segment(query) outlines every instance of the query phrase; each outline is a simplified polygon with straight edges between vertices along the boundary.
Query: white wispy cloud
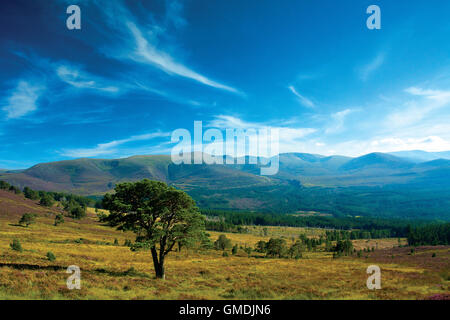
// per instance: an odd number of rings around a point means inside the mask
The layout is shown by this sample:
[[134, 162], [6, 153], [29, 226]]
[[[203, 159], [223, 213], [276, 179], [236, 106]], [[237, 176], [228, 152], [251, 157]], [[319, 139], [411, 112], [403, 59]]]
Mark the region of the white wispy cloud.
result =
[[115, 77], [105, 77], [85, 71], [85, 66], [80, 64], [76, 64], [66, 60], [62, 61], [53, 61], [34, 54], [27, 54], [23, 52], [14, 52], [17, 56], [25, 60], [37, 73], [44, 74], [48, 84], [47, 91], [51, 92], [53, 87], [57, 82], [61, 81], [76, 90], [66, 91], [60, 91], [56, 94], [53, 93], [47, 96], [54, 101], [57, 97], [64, 99], [75, 94], [81, 94], [86, 90], [91, 91], [95, 91], [100, 94], [117, 96], [128, 93], [132, 91], [140, 91], [148, 93], [153, 97], [149, 98], [153, 100], [158, 98], [154, 96], [159, 96], [165, 100], [174, 102], [180, 104], [196, 107], [202, 106], [205, 103], [195, 100], [180, 96], [174, 93], [167, 88], [161, 89], [155, 87], [146, 77], [142, 77], [138, 74], [131, 73], [126, 75], [122, 74]]
[[380, 53], [371, 61], [367, 64], [359, 68], [358, 73], [359, 71], [359, 76], [362, 81], [367, 81], [371, 74], [380, 68], [384, 63], [385, 59], [385, 55], [384, 53]]
[[417, 87], [411, 87], [404, 90], [408, 93], [418, 96], [423, 96], [431, 100], [437, 101], [441, 104], [446, 104], [450, 103], [450, 91], [436, 90], [428, 89], [424, 89]]
[[74, 87], [81, 89], [91, 89], [109, 93], [115, 93], [119, 92], [119, 87], [109, 84], [107, 80], [101, 78], [84, 71], [79, 67], [74, 66], [72, 65], [64, 64], [56, 67], [56, 73], [60, 80]]
[[342, 131], [344, 127], [344, 123], [347, 116], [355, 111], [354, 109], [344, 109], [344, 110], [334, 113], [331, 116], [332, 121], [331, 125], [326, 128], [325, 133], [329, 134], [330, 133], [336, 133]]
[[11, 91], [10, 95], [5, 104], [7, 105], [1, 109], [7, 113], [7, 118], [12, 119], [19, 118], [29, 113], [34, 111], [38, 108], [37, 103], [38, 100], [45, 89], [45, 86], [42, 84], [36, 84], [36, 82], [22, 80], [18, 82], [16, 87]]
[[257, 123], [259, 122], [252, 122], [246, 121], [234, 116], [226, 115], [216, 115], [213, 120], [206, 123], [206, 127], [212, 127], [222, 129], [240, 129], [244, 130], [251, 129], [260, 129], [279, 130], [280, 134], [280, 139], [283, 138], [283, 139], [292, 141], [303, 138], [308, 135], [317, 131], [316, 129], [310, 128], [298, 128], [285, 125], [286, 126], [274, 125], [269, 122]]
[[385, 152], [389, 152], [411, 150], [422, 150], [430, 152], [435, 152], [447, 150], [450, 150], [450, 142], [443, 138], [439, 136], [426, 136], [428, 137], [414, 138], [404, 138], [390, 137], [377, 140], [373, 140], [369, 145], [375, 150], [382, 148]]
[[429, 152], [437, 152], [450, 150], [450, 140], [439, 136], [409, 137], [387, 136], [382, 137], [375, 137], [371, 139], [353, 139], [332, 144], [332, 149], [326, 150], [329, 148], [325, 147], [320, 149], [319, 153], [326, 155], [336, 154], [350, 156], [361, 156], [369, 153], [378, 152], [384, 152], [384, 153], [400, 151], [421, 150]]
[[293, 86], [289, 86], [288, 88], [297, 98], [300, 104], [307, 107], [312, 108], [315, 106], [313, 102], [309, 99], [299, 93]]
[[188, 23], [182, 15], [182, 5], [178, 2], [170, 1], [166, 2], [166, 13], [162, 21], [158, 21], [152, 16], [145, 26], [139, 22], [135, 15], [131, 12], [123, 1], [117, 0], [107, 2], [94, 2], [104, 15], [106, 25], [114, 33], [115, 38], [109, 40], [117, 42], [117, 38], [121, 39], [119, 47], [112, 43], [101, 47], [100, 50], [105, 54], [112, 58], [127, 62], [132, 61], [141, 65], [146, 65], [161, 70], [170, 75], [181, 77], [192, 80], [207, 86], [237, 94], [244, 95], [244, 93], [233, 87], [211, 79], [187, 66], [174, 57], [174, 53], [170, 54], [165, 48], [169, 47], [173, 48], [173, 38], [168, 34], [169, 24], [179, 28], [184, 26]]
[[133, 142], [151, 140], [157, 138], [166, 137], [170, 136], [170, 133], [164, 132], [156, 132], [140, 135], [136, 135], [125, 139], [115, 140], [109, 142], [98, 144], [94, 147], [90, 148], [65, 149], [60, 152], [61, 155], [72, 158], [91, 157], [101, 156], [108, 155], [116, 155], [121, 153], [121, 147], [126, 144]]
[[[252, 129], [256, 130], [254, 134], [248, 134], [249, 144], [255, 145], [259, 142], [261, 146], [261, 142], [258, 136], [258, 132], [262, 130], [268, 130], [268, 132], [278, 132], [278, 149], [280, 153], [287, 152], [298, 152], [302, 150], [304, 151], [305, 138], [318, 131], [313, 128], [304, 128], [284, 126], [274, 125], [271, 123], [267, 123], [249, 122], [234, 116], [226, 115], [217, 115], [210, 121], [205, 124], [206, 127], [217, 128], [221, 130], [230, 129], [239, 129], [251, 132]], [[249, 154], [255, 156], [266, 156], [259, 154]], [[264, 142], [263, 144], [263, 150], [264, 148]]]
[[236, 93], [240, 93], [237, 89], [214, 81], [196, 72], [182, 64], [174, 60], [170, 55], [163, 51], [159, 50], [146, 39], [137, 25], [132, 22], [127, 22], [127, 26], [133, 36], [136, 43], [136, 47], [132, 56], [135, 61], [142, 63], [148, 63], [164, 71], [169, 74], [173, 74], [179, 76], [191, 79], [208, 86]]
[[404, 91], [417, 98], [408, 101], [401, 107], [396, 109], [387, 116], [386, 122], [386, 126], [392, 126], [399, 128], [413, 125], [423, 120], [432, 112], [436, 110], [450, 105], [450, 91], [437, 90], [418, 88], [420, 87], [412, 87], [407, 89]]

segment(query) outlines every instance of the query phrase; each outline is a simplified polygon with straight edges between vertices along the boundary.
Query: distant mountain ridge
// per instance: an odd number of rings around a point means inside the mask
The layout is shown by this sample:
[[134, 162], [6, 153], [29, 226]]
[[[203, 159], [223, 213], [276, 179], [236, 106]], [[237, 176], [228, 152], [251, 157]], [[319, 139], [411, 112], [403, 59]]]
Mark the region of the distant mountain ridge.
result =
[[403, 158], [416, 163], [430, 161], [440, 159], [449, 159], [450, 161], [450, 151], [438, 152], [428, 152], [420, 150], [414, 150], [410, 151], [406, 151], [392, 152], [388, 154]]
[[[420, 162], [386, 153], [372, 153], [355, 158], [340, 156], [327, 156], [303, 153], [286, 153], [279, 156], [279, 171], [277, 175], [271, 176], [259, 176], [259, 170], [260, 166], [247, 164], [241, 165], [190, 165], [186, 164], [178, 165], [173, 164], [169, 155], [136, 156], [119, 159], [97, 159], [85, 158], [38, 164], [28, 169], [20, 171], [0, 171], [0, 178], [21, 187], [27, 186], [37, 189], [51, 191], [60, 190], [78, 193], [85, 195], [100, 194], [111, 190], [117, 182], [140, 180], [146, 178], [163, 181], [188, 189], [197, 187], [222, 188], [229, 188], [234, 186], [271, 185], [279, 184], [289, 180], [299, 180], [303, 185], [320, 186], [337, 186], [384, 185], [388, 184], [409, 182], [415, 178], [422, 178], [428, 170], [442, 169], [447, 170], [450, 160], [442, 159]], [[360, 181], [363, 177], [367, 181]]]
[[162, 181], [187, 191], [202, 207], [228, 209], [262, 210], [266, 211], [325, 210], [342, 214], [353, 212], [357, 215], [368, 213], [392, 215], [422, 214], [422, 208], [433, 210], [426, 213], [440, 216], [450, 214], [450, 160], [438, 159], [422, 162], [384, 153], [373, 153], [354, 158], [339, 156], [328, 156], [300, 153], [287, 153], [279, 155], [279, 172], [273, 176], [260, 176], [260, 165], [251, 164], [217, 165], [205, 165], [173, 164], [169, 155], [136, 156], [120, 159], [81, 159], [42, 163], [21, 171], [0, 171], [0, 179], [22, 188], [26, 186], [36, 190], [73, 192], [82, 195], [100, 195], [112, 191], [116, 183], [140, 180], [145, 178]]
[[355, 170], [367, 168], [372, 167], [372, 168], [395, 169], [407, 169], [414, 166], [413, 162], [405, 161], [405, 159], [388, 154], [380, 153], [371, 153], [366, 155], [356, 158], [350, 160], [344, 164], [340, 168], [343, 170]]

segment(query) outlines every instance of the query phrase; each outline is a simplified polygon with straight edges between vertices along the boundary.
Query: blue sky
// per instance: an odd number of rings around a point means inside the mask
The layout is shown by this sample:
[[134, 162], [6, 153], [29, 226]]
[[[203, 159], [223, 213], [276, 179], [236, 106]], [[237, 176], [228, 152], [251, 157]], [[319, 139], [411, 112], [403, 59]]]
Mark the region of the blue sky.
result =
[[[450, 150], [450, 2], [446, 0], [420, 1], [286, 1], [229, 0], [201, 1], [85, 1], [7, 0], [0, 3], [0, 168], [25, 168], [37, 163], [85, 157], [115, 158], [141, 154], [169, 154], [171, 149], [170, 136], [174, 129], [185, 128], [192, 131], [194, 120], [203, 121], [204, 127], [277, 128], [280, 132], [280, 152], [302, 152], [356, 156], [375, 151], [383, 152], [420, 149], [430, 151]], [[80, 5], [82, 17], [82, 30], [66, 29], [66, 7], [71, 4]], [[369, 30], [366, 26], [366, 7], [376, 3], [381, 9], [381, 30]]]

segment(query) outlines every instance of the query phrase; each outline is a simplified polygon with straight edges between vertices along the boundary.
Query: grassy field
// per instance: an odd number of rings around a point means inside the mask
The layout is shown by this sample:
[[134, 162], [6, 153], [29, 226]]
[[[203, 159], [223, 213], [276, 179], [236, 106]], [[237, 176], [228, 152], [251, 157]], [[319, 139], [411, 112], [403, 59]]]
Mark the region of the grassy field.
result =
[[[413, 255], [408, 247], [398, 247], [398, 239], [356, 240], [353, 245], [358, 248], [379, 247], [373, 252], [364, 252], [362, 258], [348, 257], [333, 259], [331, 254], [322, 251], [305, 253], [301, 259], [267, 259], [255, 254], [250, 257], [241, 250], [234, 256], [223, 257], [221, 252], [214, 250], [199, 252], [184, 250], [169, 254], [166, 265], [166, 280], [155, 280], [150, 253], [146, 251], [133, 252], [123, 245], [126, 239], [134, 240], [134, 234], [120, 232], [99, 223], [92, 209], [86, 219], [75, 221], [65, 217], [66, 223], [53, 227], [54, 215], [59, 209], [43, 209], [30, 200], [16, 200], [21, 196], [1, 194], [0, 202], [0, 299], [425, 299], [437, 294], [448, 296], [450, 289], [450, 247], [418, 247]], [[315, 229], [268, 227], [265, 237], [262, 227], [250, 227], [250, 234], [227, 234], [234, 244], [253, 247], [258, 240], [267, 240], [272, 236], [284, 236], [288, 243], [300, 233], [317, 236], [324, 231]], [[382, 273], [382, 289], [373, 291], [366, 288], [367, 267], [373, 264], [379, 265]], [[66, 268], [70, 265], [78, 265], [81, 270], [81, 290], [68, 290], [66, 284], [67, 275]], [[39, 213], [36, 224], [26, 227], [18, 226], [17, 222], [22, 214], [30, 211]], [[13, 239], [20, 239], [24, 252], [14, 251], [9, 247]], [[45, 257], [48, 251], [53, 252], [57, 259], [52, 262]], [[213, 241], [220, 235], [215, 232], [209, 232]], [[116, 238], [120, 245], [113, 245]]]

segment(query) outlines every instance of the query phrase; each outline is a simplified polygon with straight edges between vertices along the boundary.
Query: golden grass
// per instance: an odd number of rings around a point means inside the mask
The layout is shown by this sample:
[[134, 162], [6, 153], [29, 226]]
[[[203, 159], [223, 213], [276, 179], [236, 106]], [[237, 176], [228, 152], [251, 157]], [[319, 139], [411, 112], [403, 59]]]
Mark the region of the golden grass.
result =
[[[220, 251], [193, 252], [189, 250], [170, 253], [166, 265], [167, 280], [155, 280], [150, 253], [146, 251], [133, 252], [122, 245], [126, 239], [134, 240], [134, 234], [120, 232], [98, 223], [91, 209], [89, 216], [80, 222], [69, 220], [57, 227], [53, 226], [53, 215], [39, 216], [36, 224], [26, 228], [15, 225], [16, 222], [0, 215], [0, 299], [418, 299], [449, 291], [449, 281], [441, 277], [439, 272], [432, 268], [420, 265], [414, 261], [403, 264], [398, 261], [378, 262], [371, 257], [361, 258], [350, 257], [333, 259], [330, 253], [320, 252], [305, 253], [303, 259], [265, 259], [257, 256], [248, 258], [241, 250], [236, 256], [223, 257]], [[274, 227], [268, 227], [268, 235], [264, 238], [261, 227], [250, 227], [250, 234], [226, 234], [235, 244], [253, 247], [256, 242], [275, 236], [284, 236], [289, 244], [292, 238], [306, 232], [309, 236], [319, 236], [323, 230]], [[373, 291], [366, 289], [366, 268], [373, 263], [380, 265], [382, 272], [382, 290]], [[78, 265], [81, 269], [81, 290], [68, 290], [65, 283], [68, 275], [65, 271], [68, 265]], [[397, 245], [397, 239], [377, 240], [380, 252]], [[9, 244], [15, 238], [21, 241], [24, 252], [17, 252], [10, 249]], [[449, 249], [441, 249], [437, 254], [444, 259], [450, 258]], [[45, 258], [48, 251], [55, 253], [56, 261], [50, 262]], [[355, 247], [367, 245], [363, 240], [356, 240]], [[219, 233], [209, 232], [213, 241], [218, 237]], [[118, 239], [120, 246], [113, 246], [114, 239]], [[422, 255], [418, 254], [410, 259], [419, 259]], [[134, 267], [132, 273], [126, 271]], [[448, 264], [444, 272], [448, 272]]]

